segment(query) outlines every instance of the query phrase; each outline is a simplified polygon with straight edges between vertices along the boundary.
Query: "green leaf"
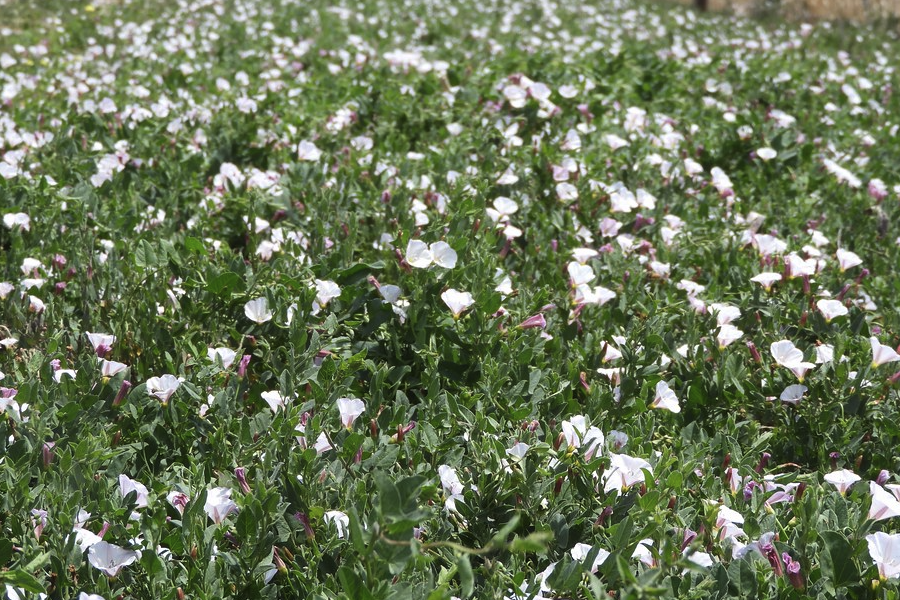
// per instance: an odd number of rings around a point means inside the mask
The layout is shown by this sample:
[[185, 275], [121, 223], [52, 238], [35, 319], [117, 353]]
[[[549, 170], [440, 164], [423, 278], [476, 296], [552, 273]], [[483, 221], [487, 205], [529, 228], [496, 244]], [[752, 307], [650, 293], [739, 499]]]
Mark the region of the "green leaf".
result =
[[206, 250], [203, 244], [199, 239], [189, 236], [185, 238], [184, 244], [185, 248], [191, 253], [203, 256], [207, 254]]
[[141, 268], [147, 268], [156, 266], [158, 263], [158, 259], [152, 246], [145, 240], [140, 240], [134, 254], [135, 258], [135, 264]]
[[28, 572], [22, 569], [7, 571], [0, 571], [0, 581], [13, 587], [17, 587], [31, 593], [40, 594], [44, 593], [45, 591], [40, 582], [32, 575]]
[[823, 551], [819, 554], [821, 570], [824, 576], [832, 580], [836, 588], [860, 582], [860, 574], [856, 563], [854, 559], [855, 553], [851, 545], [842, 533], [835, 531], [822, 531], [819, 535], [824, 545]]
[[474, 592], [474, 574], [467, 554], [460, 554], [457, 558], [457, 567], [460, 578], [460, 584], [461, 594], [463, 598], [468, 598], [472, 596]]
[[230, 272], [224, 272], [210, 280], [207, 284], [207, 289], [214, 294], [219, 295], [226, 295], [238, 289], [241, 283], [241, 279], [236, 273]]

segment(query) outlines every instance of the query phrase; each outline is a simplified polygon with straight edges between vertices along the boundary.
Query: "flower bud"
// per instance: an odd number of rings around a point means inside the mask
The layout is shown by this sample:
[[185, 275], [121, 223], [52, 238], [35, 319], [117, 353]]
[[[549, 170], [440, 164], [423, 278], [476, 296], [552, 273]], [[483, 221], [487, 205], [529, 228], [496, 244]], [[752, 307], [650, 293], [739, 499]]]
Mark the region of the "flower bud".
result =
[[237, 479], [241, 489], [244, 494], [251, 494], [251, 489], [247, 481], [246, 476], [245, 469], [242, 467], [236, 467], [234, 473]]

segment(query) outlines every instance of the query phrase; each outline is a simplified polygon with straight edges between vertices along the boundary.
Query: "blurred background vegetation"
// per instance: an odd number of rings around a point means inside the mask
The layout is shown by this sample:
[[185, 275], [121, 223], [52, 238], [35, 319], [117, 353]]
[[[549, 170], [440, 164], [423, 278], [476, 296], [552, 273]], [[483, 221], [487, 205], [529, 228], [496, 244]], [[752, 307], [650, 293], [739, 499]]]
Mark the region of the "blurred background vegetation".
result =
[[886, 21], [896, 25], [900, 20], [900, 0], [667, 0], [684, 5], [693, 5], [713, 11], [726, 12], [747, 16], [765, 17], [769, 16], [800, 20], [836, 19], [867, 22]]

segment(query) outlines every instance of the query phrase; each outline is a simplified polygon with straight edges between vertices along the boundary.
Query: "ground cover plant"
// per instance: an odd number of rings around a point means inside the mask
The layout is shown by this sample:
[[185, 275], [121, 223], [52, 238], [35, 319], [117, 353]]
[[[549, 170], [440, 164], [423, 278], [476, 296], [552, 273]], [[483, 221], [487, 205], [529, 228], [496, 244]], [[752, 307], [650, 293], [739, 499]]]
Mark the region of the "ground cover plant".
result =
[[769, 25], [620, 0], [511, 2], [181, 0], [165, 3], [19, 5], [0, 29], [0, 523], [0, 587], [9, 598], [644, 598], [897, 598], [900, 569], [900, 461], [897, 456], [900, 319], [897, 44], [883, 33], [818, 24]]

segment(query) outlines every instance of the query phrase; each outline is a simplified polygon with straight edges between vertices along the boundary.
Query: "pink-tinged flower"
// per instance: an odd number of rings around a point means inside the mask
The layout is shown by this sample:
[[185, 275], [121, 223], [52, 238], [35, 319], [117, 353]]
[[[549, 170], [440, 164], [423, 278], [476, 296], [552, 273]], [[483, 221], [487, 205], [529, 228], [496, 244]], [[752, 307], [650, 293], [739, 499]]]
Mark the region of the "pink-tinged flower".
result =
[[841, 249], [836, 250], [836, 256], [839, 263], [840, 271], [843, 272], [851, 268], [862, 264], [862, 259], [855, 253]]
[[217, 487], [208, 490], [204, 509], [208, 516], [217, 524], [221, 524], [229, 514], [238, 510], [236, 503], [231, 498], [231, 490], [223, 487]]
[[717, 513], [715, 528], [719, 533], [719, 539], [724, 540], [729, 538], [733, 538], [745, 535], [744, 530], [740, 527], [744, 522], [744, 517], [736, 511], [726, 506], [721, 505]]
[[244, 306], [244, 312], [246, 317], [250, 320], [258, 324], [262, 324], [271, 320], [273, 316], [273, 312], [269, 309], [267, 300], [264, 296], [247, 302]]
[[886, 490], [876, 482], [870, 482], [871, 503], [868, 515], [868, 518], [876, 521], [894, 517], [900, 516], [900, 503], [894, 495]]
[[120, 405], [128, 393], [132, 386], [131, 382], [127, 380], [123, 380], [117, 393], [111, 405], [115, 407]]
[[118, 479], [120, 495], [123, 499], [133, 492], [136, 494], [135, 501], [136, 506], [140, 508], [148, 506], [149, 491], [146, 486], [139, 482], [131, 479], [124, 474], [120, 474]]
[[767, 162], [777, 157], [777, 151], [769, 147], [764, 147], [756, 150], [756, 156], [762, 160]]
[[853, 484], [861, 480], [860, 477], [851, 471], [845, 469], [841, 469], [825, 475], [823, 480], [835, 486], [841, 495], [845, 495], [846, 493]]
[[352, 428], [354, 421], [365, 411], [365, 405], [362, 400], [355, 398], [338, 398], [337, 405], [340, 415], [340, 419], [343, 426], [348, 429]]
[[167, 494], [166, 499], [179, 513], [183, 515], [185, 509], [190, 499], [188, 495], [177, 490], [173, 490]]
[[885, 579], [896, 577], [900, 577], [900, 534], [889, 534], [882, 532], [878, 532], [866, 536], [870, 556], [877, 566], [880, 578]]
[[36, 539], [40, 539], [42, 533], [48, 522], [47, 518], [49, 513], [45, 510], [39, 509], [32, 509], [31, 512], [32, 516], [33, 530]]
[[101, 358], [107, 355], [116, 341], [116, 336], [100, 333], [92, 333], [88, 332], [86, 334], [96, 354]]
[[872, 369], [884, 364], [899, 361], [900, 361], [900, 355], [893, 349], [888, 346], [881, 344], [875, 336], [869, 338], [873, 356], [872, 363]]
[[101, 373], [102, 377], [112, 377], [119, 373], [123, 372], [128, 369], [128, 365], [120, 362], [105, 360], [107, 359], [100, 359]]
[[88, 560], [90, 564], [110, 577], [116, 577], [118, 573], [123, 567], [131, 564], [138, 560], [139, 556], [138, 552], [126, 550], [124, 548], [102, 541], [100, 541], [90, 546], [88, 550]]
[[677, 397], [674, 392], [665, 381], [659, 381], [656, 386], [655, 397], [651, 407], [664, 409], [677, 414], [681, 412], [681, 408]]
[[594, 426], [588, 427], [586, 419], [584, 415], [576, 415], [570, 420], [564, 420], [561, 425], [562, 433], [569, 450], [578, 449], [584, 447], [585, 460], [591, 460], [597, 451], [602, 449], [605, 442], [605, 437], [601, 430]]
[[239, 363], [238, 372], [237, 371], [238, 377], [245, 377], [247, 369], [252, 357], [248, 354], [249, 355], [243, 355]]
[[816, 306], [823, 315], [826, 321], [829, 322], [833, 319], [838, 317], [847, 315], [849, 311], [843, 303], [837, 300], [827, 299], [821, 299], [816, 302]]
[[451, 311], [455, 319], [459, 318], [461, 314], [476, 302], [470, 292], [462, 292], [451, 288], [445, 291], [441, 294], [441, 298]]
[[181, 384], [179, 379], [173, 375], [169, 374], [165, 374], [159, 377], [153, 377], [147, 380], [146, 387], [148, 394], [157, 398], [165, 405]]
[[242, 492], [246, 495], [251, 493], [251, 489], [247, 480], [246, 475], [246, 470], [242, 467], [237, 467], [234, 471], [235, 476], [238, 482]]
[[537, 328], [542, 329], [546, 328], [547, 323], [543, 314], [539, 313], [529, 317], [523, 321], [518, 325], [518, 328], [523, 329], [530, 329]]
[[774, 343], [770, 346], [771, 353], [776, 363], [791, 370], [798, 378], [802, 382], [807, 371], [815, 367], [815, 364], [804, 361], [803, 352], [796, 348], [792, 342], [788, 340], [782, 340]]

